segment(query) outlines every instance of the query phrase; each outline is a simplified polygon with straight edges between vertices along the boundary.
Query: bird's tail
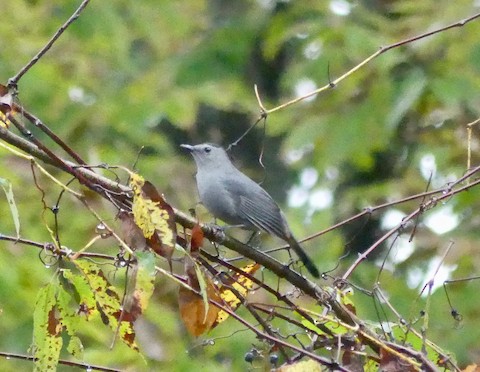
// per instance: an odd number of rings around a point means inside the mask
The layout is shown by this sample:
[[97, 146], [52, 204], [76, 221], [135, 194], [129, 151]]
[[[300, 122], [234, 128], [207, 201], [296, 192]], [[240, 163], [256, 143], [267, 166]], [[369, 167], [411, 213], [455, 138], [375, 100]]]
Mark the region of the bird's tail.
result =
[[310, 274], [316, 278], [320, 278], [320, 274], [317, 268], [311, 259], [306, 253], [296, 240], [292, 237], [288, 238], [288, 242], [290, 246], [296, 253], [300, 259], [304, 264], [306, 268], [310, 273]]

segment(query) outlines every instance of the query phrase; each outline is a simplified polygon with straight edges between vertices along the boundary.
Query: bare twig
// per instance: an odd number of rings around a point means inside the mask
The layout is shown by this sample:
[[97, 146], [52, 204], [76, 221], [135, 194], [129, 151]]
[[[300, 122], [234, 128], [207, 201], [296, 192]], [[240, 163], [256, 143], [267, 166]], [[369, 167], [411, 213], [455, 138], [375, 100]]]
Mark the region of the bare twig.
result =
[[79, 257], [83, 257], [103, 259], [111, 261], [117, 259], [114, 256], [100, 253], [88, 252], [77, 253], [72, 250], [63, 247], [58, 250], [53, 243], [49, 242], [38, 242], [23, 238], [21, 238], [0, 234], [0, 240], [12, 242], [16, 244], [22, 244], [31, 246], [35, 247], [51, 252], [56, 255], [63, 256], [70, 256], [75, 254]]
[[[423, 204], [416, 209], [407, 216], [403, 218], [400, 224], [393, 228], [385, 234], [379, 239], [376, 242], [360, 255], [344, 274], [342, 277], [342, 279], [346, 280], [360, 263], [367, 258], [369, 254], [391, 236], [398, 231], [404, 228], [404, 226], [418, 215], [431, 208], [432, 208], [440, 202], [444, 200], [448, 200], [450, 198], [454, 195], [467, 190], [479, 184], [480, 184], [480, 179], [476, 180], [476, 181], [454, 190], [452, 188], [449, 192], [444, 192], [439, 196], [433, 197]], [[458, 181], [454, 182], [458, 184]], [[466, 176], [461, 177], [465, 178]]]
[[[313, 324], [315, 323], [314, 319], [306, 312], [293, 303], [287, 296], [283, 295], [278, 291], [272, 288], [251, 274], [247, 273], [233, 265], [210, 254], [204, 250], [201, 250], [201, 254], [211, 261], [216, 262], [229, 269], [247, 278], [260, 287], [264, 289], [275, 297], [279, 301], [283, 302], [292, 310], [296, 312], [301, 316]], [[331, 334], [331, 331], [327, 328], [320, 324], [318, 327], [327, 334]]]
[[467, 170], [469, 170], [471, 166], [471, 150], [472, 134], [473, 126], [478, 125], [476, 124], [480, 123], [480, 118], [479, 118], [474, 121], [469, 123], [466, 125], [467, 129]]
[[[80, 368], [87, 371], [91, 371], [114, 372], [120, 372], [120, 369], [111, 368], [80, 362], [76, 362], [60, 359], [58, 363], [63, 365]], [[0, 356], [1, 356], [7, 359], [17, 359], [29, 361], [36, 361], [37, 358], [27, 355], [13, 353], [3, 352], [0, 351]]]
[[39, 128], [45, 133], [56, 143], [68, 154], [77, 162], [82, 165], [85, 165], [86, 163], [75, 151], [62, 140], [36, 116], [25, 110], [23, 108], [19, 108], [22, 115], [33, 124]]
[[466, 24], [480, 17], [480, 13], [478, 13], [462, 20], [441, 28], [415, 36], [389, 45], [384, 47], [380, 47], [378, 51], [374, 53], [354, 67], [336, 79], [330, 82], [326, 85], [313, 91], [282, 104], [271, 109], [265, 109], [261, 102], [261, 98], [257, 96], [257, 101], [258, 101], [262, 111], [261, 117], [263, 117], [297, 103], [322, 92], [334, 88], [342, 81], [382, 54], [392, 49], [400, 47], [422, 39], [448, 30], [453, 28], [462, 27]]
[[[229, 289], [249, 312], [253, 317], [262, 327], [266, 333], [275, 338], [275, 337], [270, 326], [258, 313], [255, 308], [251, 306], [243, 295], [233, 286], [228, 283], [225, 275], [216, 275], [217, 273], [206, 260], [199, 256], [199, 259], [203, 266], [207, 268], [211, 274], [215, 276], [215, 278], [219, 278], [223, 285]], [[279, 344], [274, 340], [274, 345], [278, 348], [280, 352], [287, 361], [289, 361], [289, 357], [283, 345]]]
[[55, 161], [44, 151], [31, 142], [26, 140], [6, 129], [0, 126], [0, 139], [46, 163], [54, 166], [72, 175], [81, 174], [83, 178], [91, 181], [86, 184], [87, 187], [92, 186], [92, 190], [98, 192], [109, 200], [110, 200], [110, 194], [115, 199], [123, 202], [129, 198], [128, 194], [131, 190], [129, 188], [107, 178], [97, 174], [90, 170], [89, 167], [81, 168], [78, 165], [63, 159], [57, 158], [61, 161]]
[[68, 20], [62, 25], [48, 42], [15, 76], [9, 79], [8, 84], [9, 88], [17, 90], [16, 89], [19, 81], [27, 71], [37, 63], [40, 59], [52, 46], [55, 42], [62, 34], [79, 16], [88, 4], [90, 0], [83, 0], [81, 4]]

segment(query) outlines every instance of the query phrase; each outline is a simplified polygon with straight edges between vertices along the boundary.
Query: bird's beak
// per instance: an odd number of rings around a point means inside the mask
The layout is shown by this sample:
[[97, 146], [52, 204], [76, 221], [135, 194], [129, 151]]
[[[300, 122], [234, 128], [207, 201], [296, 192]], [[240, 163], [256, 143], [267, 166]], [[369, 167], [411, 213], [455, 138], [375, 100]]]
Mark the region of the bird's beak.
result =
[[193, 146], [186, 144], [181, 144], [180, 147], [184, 148], [191, 152], [193, 152], [193, 148], [194, 150]]

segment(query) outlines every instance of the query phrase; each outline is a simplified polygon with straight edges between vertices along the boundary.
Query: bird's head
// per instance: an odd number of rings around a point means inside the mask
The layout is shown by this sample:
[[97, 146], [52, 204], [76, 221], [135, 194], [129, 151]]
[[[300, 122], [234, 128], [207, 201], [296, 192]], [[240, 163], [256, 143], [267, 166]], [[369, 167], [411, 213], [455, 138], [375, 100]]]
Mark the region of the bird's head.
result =
[[207, 143], [202, 144], [194, 145], [181, 144], [181, 147], [189, 151], [192, 155], [196, 163], [198, 170], [203, 170], [218, 169], [221, 167], [230, 166], [231, 162], [225, 150], [221, 147], [215, 144]]

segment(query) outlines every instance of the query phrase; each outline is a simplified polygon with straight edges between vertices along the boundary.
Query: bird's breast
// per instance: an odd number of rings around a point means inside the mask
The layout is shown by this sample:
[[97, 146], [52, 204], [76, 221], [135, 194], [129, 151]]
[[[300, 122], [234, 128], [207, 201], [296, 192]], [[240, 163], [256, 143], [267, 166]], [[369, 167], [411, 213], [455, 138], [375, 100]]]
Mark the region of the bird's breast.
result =
[[219, 219], [231, 225], [238, 225], [247, 223], [243, 217], [239, 213], [237, 209], [239, 196], [233, 194], [227, 189], [225, 179], [203, 174], [197, 174], [197, 183], [200, 199], [202, 203], [214, 217]]

